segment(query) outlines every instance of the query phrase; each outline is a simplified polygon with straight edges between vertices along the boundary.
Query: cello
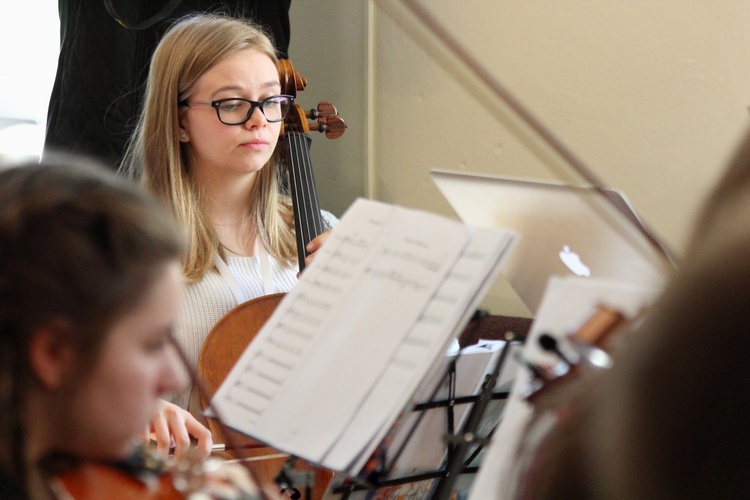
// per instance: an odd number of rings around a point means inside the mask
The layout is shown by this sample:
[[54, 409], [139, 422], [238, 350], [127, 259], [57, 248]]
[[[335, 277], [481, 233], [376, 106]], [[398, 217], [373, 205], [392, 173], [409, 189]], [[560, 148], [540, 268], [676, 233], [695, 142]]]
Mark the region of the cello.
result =
[[[330, 139], [338, 138], [346, 131], [346, 125], [330, 102], [320, 102], [316, 109], [305, 111], [297, 104], [293, 104], [283, 124], [280, 141], [284, 146], [294, 220], [300, 273], [304, 270], [307, 244], [324, 231], [309, 153], [310, 137], [309, 119], [317, 123], [316, 131], [322, 132]], [[199, 356], [197, 375], [202, 384], [200, 403], [203, 409], [207, 408], [211, 397], [217, 390], [242, 353], [271, 315], [283, 297], [283, 292], [255, 298], [237, 306], [220, 319], [208, 334]], [[301, 476], [308, 489], [307, 499], [321, 499], [333, 472], [297, 463], [299, 471], [287, 470], [287, 466], [295, 460], [242, 434], [224, 428], [215, 419], [209, 419], [207, 423], [215, 443], [228, 443], [228, 448], [221, 454], [227, 458], [242, 458], [256, 461], [254, 467], [262, 480], [281, 484], [288, 483], [291, 490], [295, 481], [290, 476]], [[281, 59], [278, 64], [282, 93], [296, 97], [298, 91], [304, 90], [308, 81], [297, 73], [289, 60]]]

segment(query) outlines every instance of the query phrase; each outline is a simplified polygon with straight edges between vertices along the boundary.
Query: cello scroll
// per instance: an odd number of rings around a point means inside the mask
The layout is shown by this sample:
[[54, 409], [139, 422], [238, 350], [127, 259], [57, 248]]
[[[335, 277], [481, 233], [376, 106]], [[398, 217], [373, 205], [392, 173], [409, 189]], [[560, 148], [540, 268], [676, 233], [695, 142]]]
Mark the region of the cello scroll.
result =
[[[347, 128], [343, 119], [339, 116], [336, 108], [331, 102], [321, 101], [316, 108], [305, 111], [297, 104], [293, 105], [285, 121], [281, 133], [291, 129], [308, 135], [311, 130], [321, 132], [329, 139], [335, 139], [343, 135]], [[298, 91], [303, 91], [307, 85], [307, 79], [298, 74], [289, 59], [281, 59], [278, 63], [280, 81], [283, 94], [292, 96], [296, 99]], [[311, 128], [309, 121], [318, 122]]]

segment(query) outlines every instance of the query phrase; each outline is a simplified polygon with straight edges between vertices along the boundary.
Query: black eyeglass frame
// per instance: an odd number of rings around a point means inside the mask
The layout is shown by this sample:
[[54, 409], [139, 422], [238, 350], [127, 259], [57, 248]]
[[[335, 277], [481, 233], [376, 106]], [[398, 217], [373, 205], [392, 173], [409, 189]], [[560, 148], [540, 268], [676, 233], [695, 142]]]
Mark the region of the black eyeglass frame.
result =
[[[243, 125], [250, 119], [255, 109], [259, 108], [261, 112], [269, 123], [274, 123], [282, 121], [285, 119], [294, 102], [294, 96], [282, 94], [267, 97], [259, 101], [253, 101], [248, 99], [232, 97], [211, 101], [195, 101], [185, 100], [178, 102], [179, 106], [189, 106], [193, 104], [209, 105], [215, 109], [218, 118], [220, 122], [226, 125]], [[222, 103], [231, 101], [242, 101], [250, 104], [250, 108], [247, 115], [244, 120], [234, 123], [229, 123], [223, 120], [219, 109]], [[289, 104], [280, 119], [269, 119], [265, 113], [264, 106], [269, 102], [280, 97], [289, 99]]]

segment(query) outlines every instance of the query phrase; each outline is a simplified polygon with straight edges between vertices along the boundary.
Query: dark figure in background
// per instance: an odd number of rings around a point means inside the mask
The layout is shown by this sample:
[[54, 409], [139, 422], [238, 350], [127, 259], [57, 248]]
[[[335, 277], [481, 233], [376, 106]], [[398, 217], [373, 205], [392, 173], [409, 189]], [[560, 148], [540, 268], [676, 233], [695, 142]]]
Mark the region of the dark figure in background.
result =
[[60, 24], [60, 52], [57, 71], [48, 110], [44, 155], [59, 151], [92, 157], [115, 169], [119, 166], [125, 147], [139, 115], [150, 58], [161, 36], [176, 19], [195, 12], [220, 12], [253, 19], [265, 26], [281, 58], [287, 58], [290, 35], [289, 10], [292, 0], [100, 0], [58, 0]]

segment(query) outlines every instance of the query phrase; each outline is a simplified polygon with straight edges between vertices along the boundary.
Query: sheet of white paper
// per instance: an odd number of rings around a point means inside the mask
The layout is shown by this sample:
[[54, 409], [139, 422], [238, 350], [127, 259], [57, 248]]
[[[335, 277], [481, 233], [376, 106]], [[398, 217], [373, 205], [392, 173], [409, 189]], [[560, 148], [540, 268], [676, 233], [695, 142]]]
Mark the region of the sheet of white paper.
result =
[[[412, 329], [407, 335], [372, 393], [357, 412], [354, 420], [326, 460], [327, 465], [337, 470], [347, 469], [351, 473], [358, 472], [382, 439], [387, 434], [400, 412], [414, 397], [427, 371], [446, 350], [447, 345], [462, 329], [475, 309], [485, 290], [494, 280], [499, 270], [499, 263], [509, 252], [514, 240], [509, 234], [495, 230], [472, 228], [472, 238], [449, 274], [432, 298]], [[361, 453], [355, 463], [346, 463], [347, 458], [356, 454], [359, 449]], [[370, 429], [379, 429], [373, 436]]]
[[[469, 273], [493, 268], [486, 262], [473, 268], [468, 264], [475, 255], [464, 251], [473, 240], [478, 251], [488, 251], [482, 246], [493, 239], [477, 238], [465, 224], [427, 213], [366, 200], [358, 200], [346, 213], [296, 287], [286, 297], [229, 374], [212, 401], [225, 424], [284, 451], [327, 466], [326, 455], [334, 449], [336, 465], [351, 462], [390, 416], [396, 414], [422, 377], [450, 341], [466, 302], [447, 304], [457, 296], [475, 296], [483, 281]], [[502, 245], [487, 257], [494, 266], [513, 241], [512, 235], [499, 230], [481, 232], [494, 235], [494, 242]], [[466, 282], [453, 290], [450, 275]], [[462, 256], [467, 262], [467, 270], [454, 269]]]

